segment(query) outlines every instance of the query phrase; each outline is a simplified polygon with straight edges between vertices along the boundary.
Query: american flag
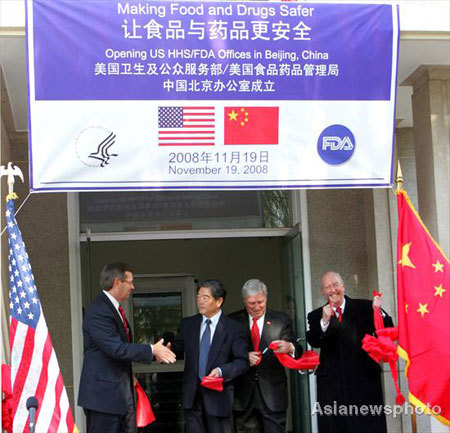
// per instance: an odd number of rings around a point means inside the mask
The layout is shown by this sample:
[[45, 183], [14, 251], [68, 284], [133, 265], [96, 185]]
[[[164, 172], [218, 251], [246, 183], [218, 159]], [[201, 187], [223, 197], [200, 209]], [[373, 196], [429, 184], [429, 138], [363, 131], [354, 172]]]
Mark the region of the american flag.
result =
[[25, 246], [15, 218], [14, 200], [10, 198], [7, 202], [6, 209], [6, 217], [9, 241], [10, 318], [11, 381], [13, 400], [13, 433], [28, 432], [28, 412], [26, 406], [27, 399], [31, 396], [35, 396], [40, 404], [36, 414], [36, 432], [60, 433], [65, 432], [72, 433], [78, 431], [74, 423], [66, 391], [56, 356], [46, 324]]
[[202, 106], [204, 107], [158, 107], [158, 142], [160, 146], [172, 146], [189, 145], [210, 146], [214, 145], [215, 133], [215, 107]]

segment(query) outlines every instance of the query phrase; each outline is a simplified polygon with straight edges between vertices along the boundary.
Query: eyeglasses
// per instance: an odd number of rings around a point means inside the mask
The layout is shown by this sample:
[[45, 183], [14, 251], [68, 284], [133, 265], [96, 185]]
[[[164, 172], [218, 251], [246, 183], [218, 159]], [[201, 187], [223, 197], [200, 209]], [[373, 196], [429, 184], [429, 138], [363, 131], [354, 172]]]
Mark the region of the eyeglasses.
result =
[[343, 285], [342, 284], [341, 282], [335, 282], [333, 283], [328, 285], [322, 288], [324, 289], [322, 290], [329, 291], [332, 289], [336, 289]]

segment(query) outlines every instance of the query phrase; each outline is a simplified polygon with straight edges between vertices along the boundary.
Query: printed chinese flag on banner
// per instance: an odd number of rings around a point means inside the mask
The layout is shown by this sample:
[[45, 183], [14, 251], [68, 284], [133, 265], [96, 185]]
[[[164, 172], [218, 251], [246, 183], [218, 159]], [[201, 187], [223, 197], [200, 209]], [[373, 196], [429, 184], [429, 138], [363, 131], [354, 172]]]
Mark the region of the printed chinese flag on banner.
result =
[[279, 111], [279, 107], [225, 107], [224, 126], [224, 145], [274, 145], [278, 144], [278, 133]]
[[450, 263], [439, 246], [430, 235], [410, 201], [406, 192], [400, 189], [397, 193], [399, 219], [397, 253], [398, 314], [399, 344], [398, 352], [407, 362], [405, 373], [409, 383], [409, 401], [437, 418], [446, 425], [450, 425], [450, 281]]

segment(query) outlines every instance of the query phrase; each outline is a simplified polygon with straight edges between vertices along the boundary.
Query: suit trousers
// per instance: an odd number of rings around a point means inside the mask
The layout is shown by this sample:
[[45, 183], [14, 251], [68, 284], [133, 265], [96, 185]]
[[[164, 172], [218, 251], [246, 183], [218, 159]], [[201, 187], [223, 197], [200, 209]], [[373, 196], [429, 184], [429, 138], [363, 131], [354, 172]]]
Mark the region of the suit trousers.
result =
[[250, 398], [248, 406], [244, 411], [233, 411], [235, 433], [284, 433], [286, 424], [286, 411], [276, 412], [270, 410], [265, 403], [260, 391], [258, 384], [254, 385], [253, 394]]
[[136, 433], [136, 425], [135, 408], [133, 392], [130, 386], [125, 389], [126, 397], [128, 404], [127, 412], [123, 415], [112, 414], [85, 409], [87, 428], [87, 433]]
[[204, 395], [203, 388], [199, 385], [192, 409], [185, 410], [185, 433], [231, 433], [231, 413], [229, 417], [218, 417], [207, 414], [204, 403]]
[[87, 433], [136, 433], [136, 428], [135, 413], [134, 406], [130, 405], [126, 414], [124, 415], [111, 414], [85, 409], [87, 429]]

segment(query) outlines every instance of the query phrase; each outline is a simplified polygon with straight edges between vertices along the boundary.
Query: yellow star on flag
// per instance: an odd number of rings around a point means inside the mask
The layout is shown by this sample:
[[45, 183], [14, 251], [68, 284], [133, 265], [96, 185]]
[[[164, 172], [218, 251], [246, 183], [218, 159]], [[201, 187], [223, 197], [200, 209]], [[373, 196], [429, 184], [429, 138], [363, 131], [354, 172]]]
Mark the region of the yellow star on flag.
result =
[[405, 304], [405, 312], [408, 313], [408, 309], [409, 305], [407, 304]]
[[402, 246], [402, 254], [401, 258], [398, 263], [402, 265], [403, 266], [407, 266], [415, 269], [416, 268], [414, 264], [411, 261], [409, 257], [409, 254], [412, 242], [411, 242]]
[[432, 264], [435, 268], [435, 272], [442, 272], [443, 274], [443, 270], [444, 264], [441, 264], [438, 259], [437, 262]]
[[232, 120], [237, 121], [237, 119], [238, 113], [234, 111], [234, 109], [229, 113], [227, 113], [229, 117], [230, 122]]
[[442, 284], [438, 285], [440, 286], [434, 286], [435, 292], [434, 296], [440, 296], [441, 298], [443, 297], [443, 293], [447, 290], [443, 288]]
[[416, 311], [421, 314], [422, 318], [423, 318], [426, 313], [430, 313], [427, 308], [428, 306], [428, 304], [423, 304], [419, 303], [419, 307]]

